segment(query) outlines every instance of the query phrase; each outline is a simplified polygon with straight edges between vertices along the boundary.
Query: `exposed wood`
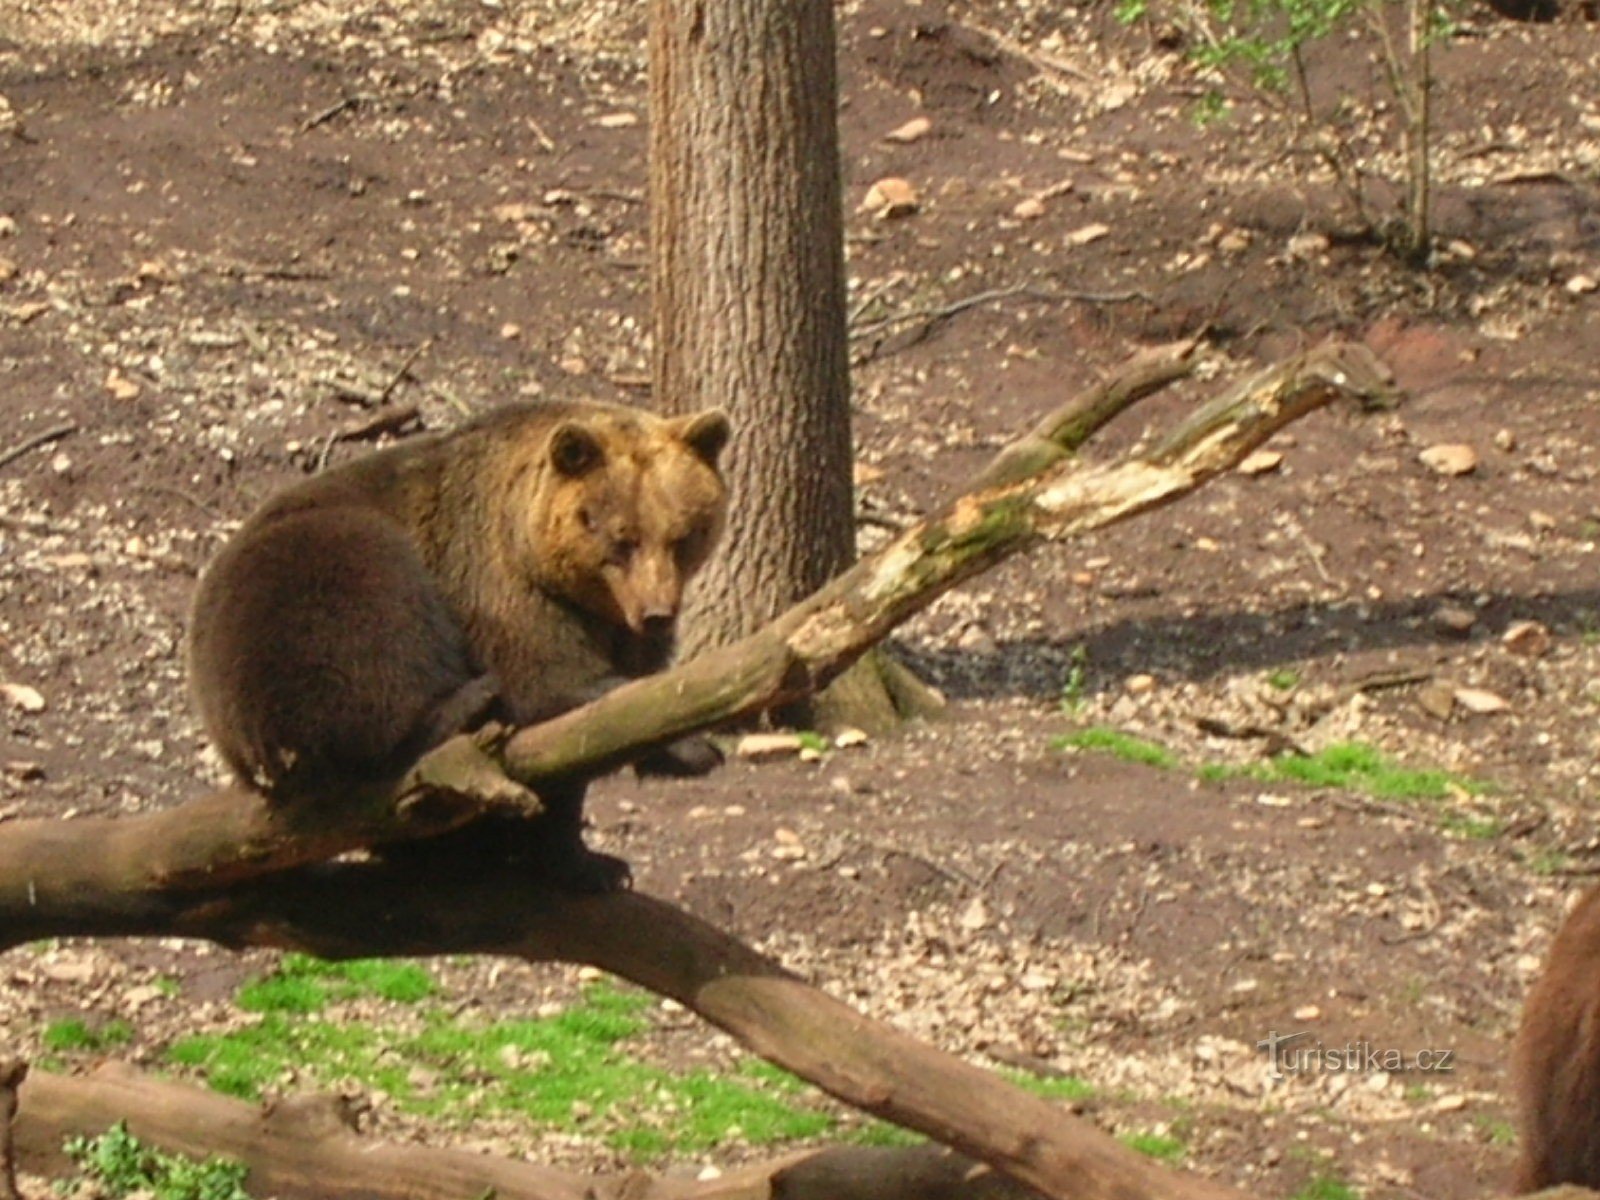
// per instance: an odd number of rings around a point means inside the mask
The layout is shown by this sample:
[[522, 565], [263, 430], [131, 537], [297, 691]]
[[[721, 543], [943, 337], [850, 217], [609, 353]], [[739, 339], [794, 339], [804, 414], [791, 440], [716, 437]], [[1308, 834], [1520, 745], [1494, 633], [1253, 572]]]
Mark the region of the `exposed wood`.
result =
[[880, 1200], [1037, 1200], [1038, 1193], [935, 1144], [903, 1148], [839, 1148], [795, 1153], [706, 1180], [654, 1176], [638, 1171], [594, 1178], [456, 1149], [381, 1142], [355, 1134], [342, 1118], [337, 1098], [320, 1096], [263, 1108], [200, 1088], [142, 1075], [121, 1064], [108, 1064], [81, 1078], [34, 1072], [23, 1092], [17, 1127], [18, 1158], [35, 1174], [57, 1174], [70, 1169], [61, 1145], [68, 1136], [96, 1136], [120, 1120], [139, 1141], [193, 1157], [222, 1156], [248, 1165], [251, 1191], [290, 1198], [312, 1194], [323, 1200], [477, 1200], [491, 1192], [500, 1200]]
[[48, 429], [27, 439], [15, 446], [0, 453], [0, 467], [3, 467], [37, 449], [69, 436], [77, 431], [79, 427], [75, 422], [67, 422]]
[[27, 1065], [19, 1059], [0, 1059], [0, 1200], [21, 1200], [16, 1181], [17, 1158], [15, 1147], [15, 1118], [18, 1106], [18, 1091], [28, 1073]]

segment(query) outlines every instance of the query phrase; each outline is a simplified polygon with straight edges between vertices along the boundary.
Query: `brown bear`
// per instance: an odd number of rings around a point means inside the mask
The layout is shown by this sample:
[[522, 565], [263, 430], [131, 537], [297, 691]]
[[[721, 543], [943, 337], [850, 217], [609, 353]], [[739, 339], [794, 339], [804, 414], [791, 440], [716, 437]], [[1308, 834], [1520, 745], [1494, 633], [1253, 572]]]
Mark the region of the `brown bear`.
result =
[[[684, 585], [704, 563], [723, 526], [727, 493], [717, 465], [730, 430], [720, 411], [667, 419], [623, 406], [578, 402], [513, 405], [489, 413], [454, 432], [390, 448], [318, 475], [273, 497], [248, 520], [202, 575], [194, 603], [188, 649], [191, 688], [203, 725], [239, 780], [277, 801], [331, 804], [387, 791], [424, 750], [490, 716], [520, 725], [539, 721], [594, 698], [624, 679], [660, 670], [670, 659]], [[626, 865], [582, 847], [582, 783], [540, 791], [549, 813], [536, 824], [542, 862], [565, 885], [600, 890], [625, 881]], [[695, 743], [644, 764], [662, 770], [698, 771], [717, 761], [706, 743]]]
[[1519, 1108], [1522, 1150], [1513, 1187], [1523, 1193], [1565, 1183], [1600, 1189], [1600, 889], [1594, 889], [1582, 898], [1554, 938], [1542, 975], [1528, 996], [1513, 1055], [1513, 1076]]

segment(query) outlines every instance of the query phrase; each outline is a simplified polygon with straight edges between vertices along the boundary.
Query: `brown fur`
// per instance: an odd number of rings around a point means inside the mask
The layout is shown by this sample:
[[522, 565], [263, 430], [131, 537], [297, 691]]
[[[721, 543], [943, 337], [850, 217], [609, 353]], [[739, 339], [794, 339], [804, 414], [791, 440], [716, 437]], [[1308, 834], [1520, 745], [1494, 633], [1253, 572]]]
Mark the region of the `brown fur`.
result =
[[1528, 1192], [1565, 1183], [1600, 1189], [1600, 888], [1583, 896], [1553, 941], [1543, 974], [1528, 996], [1513, 1056], [1513, 1073], [1520, 1115], [1522, 1151], [1514, 1183], [1515, 1191]]
[[421, 752], [490, 712], [520, 725], [538, 721], [593, 698], [624, 678], [659, 670], [669, 659], [684, 584], [703, 563], [721, 529], [727, 499], [715, 462], [728, 434], [720, 412], [669, 420], [620, 406], [571, 403], [508, 406], [453, 433], [387, 450], [317, 476], [276, 496], [251, 518], [208, 568], [197, 591], [190, 638], [190, 683], [202, 720], [226, 762], [242, 780], [277, 799], [322, 802], [391, 785]]

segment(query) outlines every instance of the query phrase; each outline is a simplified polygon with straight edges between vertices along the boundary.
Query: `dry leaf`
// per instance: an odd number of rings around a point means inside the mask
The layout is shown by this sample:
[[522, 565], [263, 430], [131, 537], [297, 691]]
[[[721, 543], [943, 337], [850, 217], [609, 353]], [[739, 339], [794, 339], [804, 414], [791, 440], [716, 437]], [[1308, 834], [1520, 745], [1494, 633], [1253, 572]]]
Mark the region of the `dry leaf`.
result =
[[898, 143], [912, 143], [924, 137], [931, 131], [932, 125], [928, 118], [920, 116], [908, 121], [885, 135], [883, 140]]
[[1455, 690], [1454, 695], [1455, 701], [1471, 713], [1483, 715], [1507, 711], [1510, 707], [1509, 703], [1497, 694], [1483, 689], [1462, 687]]

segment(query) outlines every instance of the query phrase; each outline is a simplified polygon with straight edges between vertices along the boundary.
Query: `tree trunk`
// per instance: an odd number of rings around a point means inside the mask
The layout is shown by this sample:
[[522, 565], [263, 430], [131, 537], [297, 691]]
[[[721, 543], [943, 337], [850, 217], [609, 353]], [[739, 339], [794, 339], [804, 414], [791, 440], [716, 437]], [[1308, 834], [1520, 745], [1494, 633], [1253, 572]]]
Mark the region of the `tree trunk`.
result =
[[[651, 9], [651, 209], [655, 395], [669, 412], [721, 407], [733, 418], [736, 439], [727, 465], [733, 503], [723, 546], [694, 587], [683, 633], [686, 655], [744, 637], [843, 570], [856, 557], [833, 5], [799, 0], [654, 0]], [[876, 670], [852, 672], [814, 712], [786, 716], [801, 721], [883, 727], [896, 710]]]

